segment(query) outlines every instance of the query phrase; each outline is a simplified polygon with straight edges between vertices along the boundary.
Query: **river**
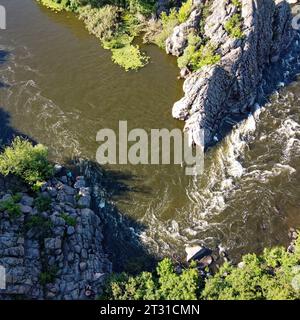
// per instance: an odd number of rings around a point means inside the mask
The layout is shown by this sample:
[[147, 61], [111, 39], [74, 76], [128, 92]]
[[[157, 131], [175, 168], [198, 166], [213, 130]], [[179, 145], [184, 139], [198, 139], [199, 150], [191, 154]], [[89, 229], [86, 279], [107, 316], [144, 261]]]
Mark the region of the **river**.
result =
[[[299, 209], [300, 195], [300, 109], [300, 82], [295, 82], [273, 94], [270, 101], [236, 128], [221, 142], [205, 154], [205, 171], [203, 176], [195, 178], [185, 176], [184, 169], [177, 165], [121, 165], [107, 168], [118, 181], [113, 198], [121, 212], [144, 226], [143, 230], [134, 230], [139, 238], [156, 254], [182, 253], [185, 245], [204, 244], [213, 247], [219, 244], [228, 249], [231, 257], [236, 258], [247, 252], [259, 252], [266, 246], [288, 243], [287, 231], [291, 227], [300, 227], [300, 213]], [[149, 45], [142, 47], [151, 58], [151, 62], [139, 72], [126, 72], [111, 62], [110, 52], [101, 48], [98, 40], [88, 33], [81, 22], [71, 13], [54, 13], [31, 0], [4, 0], [0, 3], [7, 9], [7, 30], [0, 30], [0, 87], [1, 137], [13, 131], [21, 132], [49, 147], [52, 160], [66, 161], [79, 156], [95, 161], [97, 146], [96, 135], [99, 130], [105, 128], [118, 129], [118, 120], [128, 120], [128, 128], [142, 128], [148, 130], [156, 128], [182, 128], [183, 124], [171, 118], [171, 107], [182, 95], [182, 81], [177, 80], [178, 70], [175, 59], [167, 55], [157, 47]]]

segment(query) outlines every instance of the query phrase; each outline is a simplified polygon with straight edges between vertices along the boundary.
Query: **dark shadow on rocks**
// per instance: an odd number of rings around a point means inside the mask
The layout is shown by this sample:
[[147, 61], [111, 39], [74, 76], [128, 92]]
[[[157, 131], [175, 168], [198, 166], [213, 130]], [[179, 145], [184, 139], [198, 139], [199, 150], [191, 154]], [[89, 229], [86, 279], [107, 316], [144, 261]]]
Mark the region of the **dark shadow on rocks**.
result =
[[[88, 160], [71, 159], [68, 163], [68, 168], [76, 175], [84, 175], [92, 192], [92, 208], [99, 216], [103, 222], [103, 243], [109, 259], [113, 263], [113, 272], [127, 272], [131, 274], [135, 274], [147, 270], [152, 271], [158, 259], [150, 254], [145, 246], [141, 242], [138, 234], [146, 229], [145, 225], [133, 219], [119, 210], [113, 200], [116, 195], [123, 196], [132, 191], [126, 184], [126, 180], [136, 179], [128, 173], [115, 173], [111, 171], [107, 171], [98, 164]], [[120, 179], [123, 182], [120, 184]]]
[[[140, 241], [138, 233], [145, 230], [146, 226], [119, 211], [115, 204], [110, 200], [112, 195], [112, 182], [115, 176], [111, 176], [111, 172], [105, 172], [97, 163], [91, 162], [87, 162], [82, 166], [82, 170], [93, 187], [93, 208], [102, 216], [104, 223], [104, 245], [111, 261], [113, 264], [113, 271], [118, 272], [125, 271], [131, 273], [136, 273], [145, 270], [151, 270], [155, 264], [156, 259], [151, 255]], [[129, 175], [120, 175], [123, 179]], [[121, 191], [126, 192], [124, 189]]]
[[[229, 134], [230, 134], [234, 126], [245, 120], [257, 110], [257, 107], [262, 107], [270, 102], [270, 98], [282, 87], [286, 87], [296, 81], [300, 72], [300, 62], [299, 49], [300, 33], [297, 31], [293, 42], [290, 47], [289, 47], [282, 52], [278, 61], [274, 63], [270, 63], [263, 68], [262, 73], [262, 79], [254, 90], [254, 95], [250, 96], [249, 93], [249, 100], [244, 100], [238, 101], [238, 95], [236, 101], [234, 94], [235, 91], [233, 87], [228, 98], [226, 96], [227, 102], [224, 101], [219, 105], [226, 106], [222, 112], [222, 118], [218, 114], [219, 119], [221, 118], [219, 127], [217, 132], [213, 132], [212, 136], [216, 136], [217, 140], [208, 145], [209, 148], [217, 144]], [[213, 80], [218, 81], [218, 74], [216, 72], [212, 80], [211, 85], [208, 89], [207, 96], [209, 97], [215, 95], [216, 86]], [[211, 114], [210, 102], [208, 98], [204, 108], [205, 113]], [[236, 104], [238, 110], [240, 107], [240, 112], [232, 112], [229, 107]], [[226, 72], [222, 67], [220, 72], [225, 74]]]

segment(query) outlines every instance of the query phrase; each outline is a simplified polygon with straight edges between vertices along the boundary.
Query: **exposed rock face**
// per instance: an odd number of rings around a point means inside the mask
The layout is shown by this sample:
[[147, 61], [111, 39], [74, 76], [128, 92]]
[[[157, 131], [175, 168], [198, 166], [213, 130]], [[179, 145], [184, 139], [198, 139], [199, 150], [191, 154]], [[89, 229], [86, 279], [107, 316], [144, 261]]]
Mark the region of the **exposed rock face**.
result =
[[173, 32], [171, 36], [166, 40], [166, 52], [173, 55], [178, 57], [179, 56], [183, 54], [183, 52], [187, 45], [187, 40], [188, 34], [194, 31], [195, 33], [198, 29], [200, 20], [201, 12], [196, 6], [194, 10], [192, 11], [190, 16], [188, 20], [180, 25], [175, 27]]
[[[18, 296], [28, 299], [83, 299], [94, 298], [96, 294], [100, 292], [106, 274], [111, 273], [111, 264], [108, 260], [102, 245], [103, 238], [102, 231], [103, 224], [99, 215], [90, 209], [91, 197], [84, 178], [80, 176], [75, 181], [69, 177], [65, 176], [58, 178], [54, 178], [42, 187], [42, 196], [50, 199], [47, 208], [39, 206], [36, 200], [26, 192], [21, 192], [16, 200], [14, 192], [15, 204], [21, 208], [21, 213], [14, 217], [10, 214], [9, 210], [0, 210], [0, 264], [6, 268], [6, 274], [7, 286], [5, 290], [0, 290], [0, 299], [11, 299]], [[0, 204], [12, 198], [13, 193], [7, 191], [9, 186], [1, 187], [0, 183], [0, 190], [7, 190], [0, 192]], [[4, 179], [0, 177], [2, 184]]]
[[[215, 134], [218, 130], [221, 122], [225, 114], [234, 113], [247, 113], [255, 102], [263, 76], [263, 70], [268, 64], [277, 62], [281, 53], [290, 45], [295, 33], [291, 25], [292, 16], [289, 4], [285, 1], [277, 0], [241, 0], [242, 6], [241, 13], [243, 20], [243, 27], [244, 39], [234, 39], [226, 32], [224, 24], [236, 13], [237, 9], [230, 0], [224, 1], [213, 0], [211, 4], [211, 14], [205, 22], [205, 35], [213, 46], [218, 48], [217, 52], [222, 56], [221, 60], [217, 65], [205, 67], [193, 73], [186, 78], [184, 85], [184, 97], [174, 105], [172, 113], [174, 117], [186, 121], [186, 129], [196, 142], [196, 135], [200, 129], [204, 129], [205, 145], [211, 143]], [[167, 52], [177, 55], [182, 52], [183, 45], [179, 48], [173, 44], [174, 49], [170, 51], [170, 45], [167, 41]], [[184, 29], [184, 26], [178, 26], [178, 30]], [[180, 45], [185, 42], [181, 38]]]

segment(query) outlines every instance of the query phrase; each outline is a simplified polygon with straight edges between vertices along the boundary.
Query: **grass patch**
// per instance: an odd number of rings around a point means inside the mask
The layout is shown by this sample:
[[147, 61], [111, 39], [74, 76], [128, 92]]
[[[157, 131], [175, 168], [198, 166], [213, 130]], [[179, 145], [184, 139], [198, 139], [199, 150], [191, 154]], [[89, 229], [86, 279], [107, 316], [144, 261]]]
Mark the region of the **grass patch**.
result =
[[21, 200], [20, 199], [18, 195], [14, 195], [16, 196], [12, 196], [12, 198], [0, 202], [0, 211], [7, 211], [8, 214], [10, 219], [13, 220], [21, 216], [21, 209], [19, 204], [17, 203]]

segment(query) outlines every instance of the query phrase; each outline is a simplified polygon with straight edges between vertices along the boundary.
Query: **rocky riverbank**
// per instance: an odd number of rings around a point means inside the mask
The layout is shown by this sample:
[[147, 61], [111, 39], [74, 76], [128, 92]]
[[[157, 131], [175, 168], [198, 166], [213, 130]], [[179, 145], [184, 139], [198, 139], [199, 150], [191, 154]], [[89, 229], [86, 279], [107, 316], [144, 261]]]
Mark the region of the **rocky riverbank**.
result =
[[103, 224], [100, 206], [97, 213], [91, 209], [91, 199], [90, 188], [83, 176], [73, 176], [71, 172], [56, 165], [57, 175], [43, 185], [40, 195], [35, 194], [16, 178], [12, 177], [0, 177], [0, 203], [1, 207], [0, 216], [0, 264], [6, 268], [6, 274], [7, 286], [5, 290], [0, 290], [0, 299], [13, 299], [17, 298], [30, 299], [94, 299], [96, 295], [101, 293], [101, 287], [106, 275], [111, 272], [112, 266], [103, 247]]
[[[264, 77], [264, 70], [271, 64], [276, 64], [282, 55], [291, 44], [297, 32], [292, 27], [292, 17], [290, 4], [296, 1], [269, 0], [261, 1], [248, 0], [238, 1], [204, 1], [194, 0], [193, 9], [188, 20], [175, 28], [173, 33], [166, 42], [166, 52], [176, 56], [181, 56], [189, 45], [188, 36], [192, 32], [200, 36], [213, 49], [220, 59], [218, 63], [206, 66], [196, 71], [191, 71], [188, 67], [181, 70], [181, 74], [186, 78], [184, 85], [184, 97], [173, 106], [173, 117], [186, 121], [185, 129], [192, 136], [195, 143], [199, 142], [199, 130], [204, 128], [205, 142], [206, 146], [221, 137], [217, 136], [225, 116], [229, 114], [241, 115], [249, 113], [259, 94]], [[198, 28], [202, 18], [202, 22], [203, 28]]]

